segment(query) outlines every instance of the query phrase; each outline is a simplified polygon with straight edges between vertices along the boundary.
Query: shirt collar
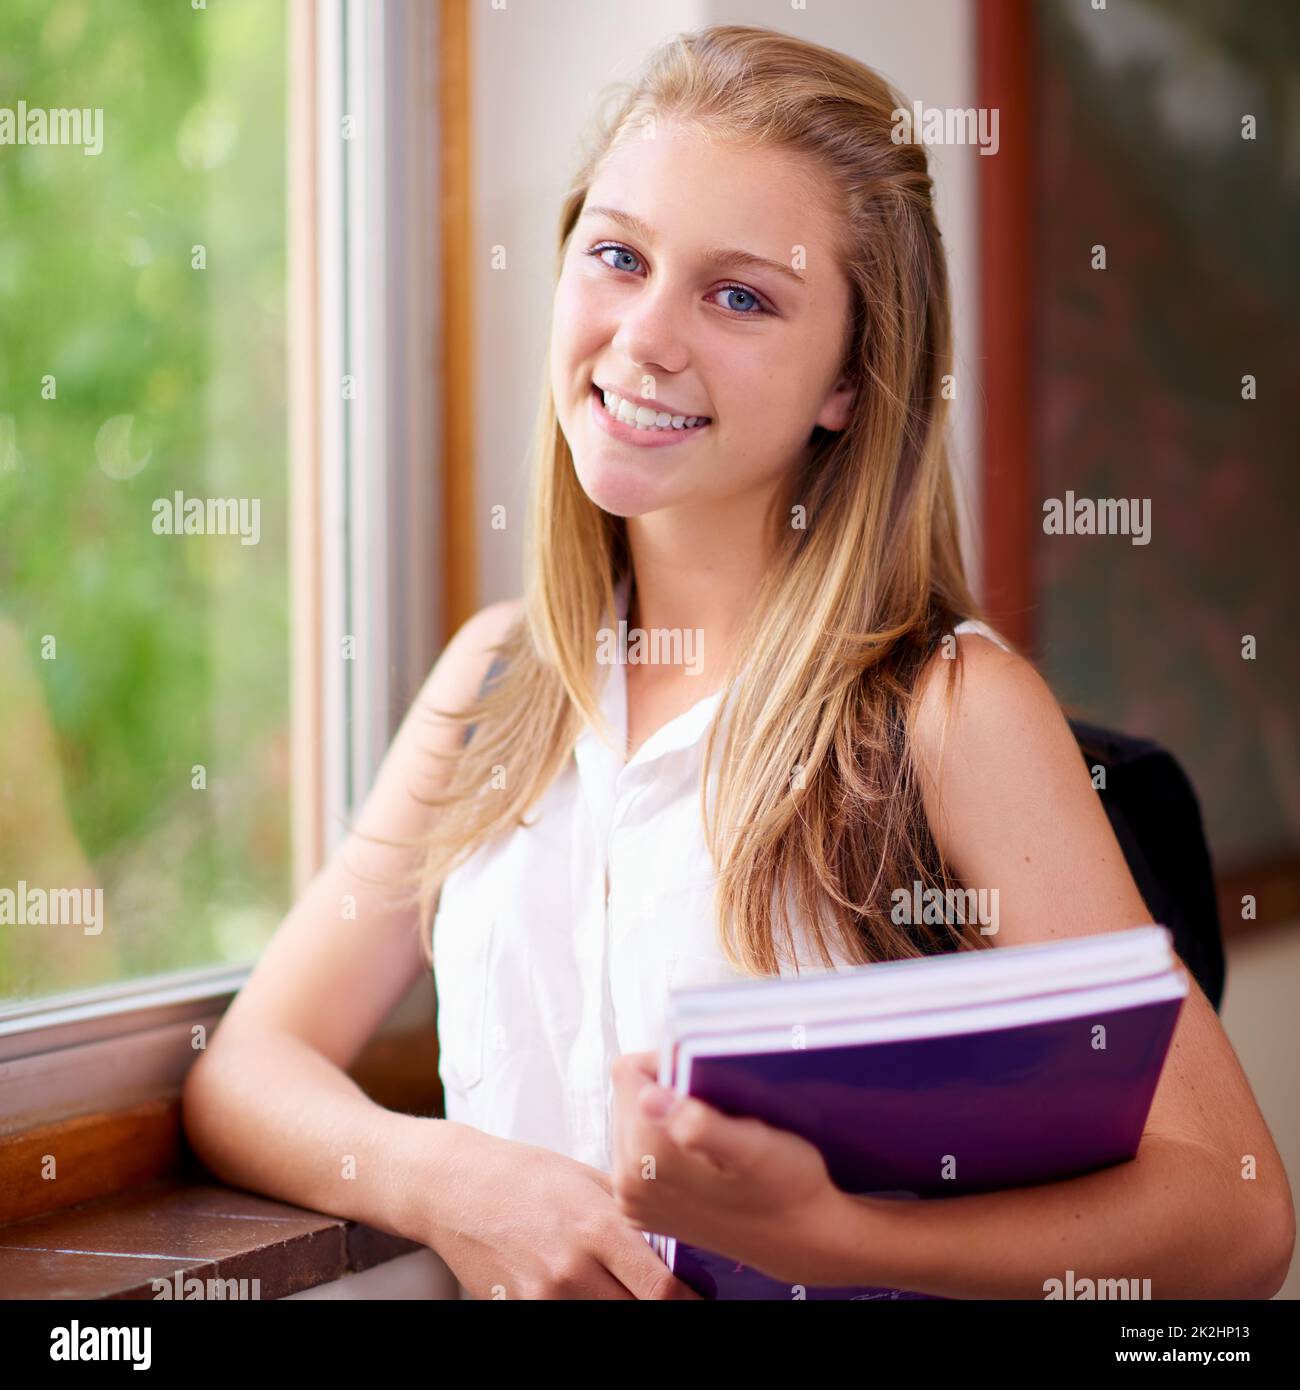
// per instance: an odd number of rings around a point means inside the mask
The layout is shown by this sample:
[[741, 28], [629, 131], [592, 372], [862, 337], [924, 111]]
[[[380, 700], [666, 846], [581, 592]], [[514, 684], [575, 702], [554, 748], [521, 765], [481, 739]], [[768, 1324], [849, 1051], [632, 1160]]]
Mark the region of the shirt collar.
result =
[[[593, 773], [598, 769], [616, 776], [624, 771], [644, 767], [672, 753], [681, 751], [698, 743], [706, 733], [724, 693], [722, 689], [704, 696], [660, 728], [641, 746], [630, 761], [626, 760], [627, 732], [627, 705], [626, 667], [622, 662], [596, 668], [601, 685], [598, 694], [599, 707], [614, 737], [615, 747], [611, 748], [588, 721], [579, 735], [575, 747], [581, 769], [585, 761]], [[630, 583], [626, 575], [615, 586], [614, 620], [605, 620], [610, 626], [627, 619]]]

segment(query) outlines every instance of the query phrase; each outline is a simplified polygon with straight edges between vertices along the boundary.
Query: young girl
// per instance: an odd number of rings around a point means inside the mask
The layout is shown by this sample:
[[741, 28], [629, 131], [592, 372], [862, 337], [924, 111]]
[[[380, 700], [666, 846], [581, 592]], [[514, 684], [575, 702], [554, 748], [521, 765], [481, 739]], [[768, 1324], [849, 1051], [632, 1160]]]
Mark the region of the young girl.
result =
[[[641, 1231], [670, 1233], [797, 1284], [881, 1284], [950, 1297], [1040, 1297], [1050, 1277], [1148, 1277], [1157, 1296], [1269, 1297], [1282, 1283], [1294, 1240], [1294, 1214], [1279, 1157], [1219, 1021], [1193, 981], [1136, 1159], [1084, 1177], [1026, 1190], [900, 1204], [848, 1196], [832, 1186], [818, 1152], [797, 1136], [660, 1093], [653, 1072], [668, 991], [682, 985], [1113, 931], [1150, 921], [1062, 713], [1036, 671], [970, 615], [944, 444], [951, 353], [947, 277], [923, 146], [894, 142], [891, 112], [907, 104], [874, 73], [843, 55], [761, 29], [717, 26], [664, 45], [608, 124], [563, 205], [546, 395], [535, 445], [523, 599], [485, 608], [450, 641], [392, 747], [354, 833], [289, 914], [186, 1086], [185, 1125], [200, 1155], [227, 1180], [408, 1235], [436, 1249], [473, 1297], [691, 1298], [652, 1252]], [[428, 960], [431, 937], [446, 1118], [401, 1117], [374, 1106], [343, 1073]], [[892, 921], [892, 891], [917, 884], [998, 889], [996, 930]], [[408, 880], [421, 871], [423, 913], [390, 887]]]

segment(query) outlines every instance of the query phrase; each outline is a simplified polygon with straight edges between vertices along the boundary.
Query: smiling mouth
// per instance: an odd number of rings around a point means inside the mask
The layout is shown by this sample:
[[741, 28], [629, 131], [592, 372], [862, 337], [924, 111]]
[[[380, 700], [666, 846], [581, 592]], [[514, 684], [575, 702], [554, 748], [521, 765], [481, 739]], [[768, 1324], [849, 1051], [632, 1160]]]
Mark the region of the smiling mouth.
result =
[[690, 433], [704, 428], [712, 423], [711, 417], [674, 415], [667, 412], [652, 411], [649, 407], [637, 406], [614, 393], [604, 391], [593, 382], [591, 391], [599, 407], [606, 415], [627, 427], [650, 434], [671, 434]]

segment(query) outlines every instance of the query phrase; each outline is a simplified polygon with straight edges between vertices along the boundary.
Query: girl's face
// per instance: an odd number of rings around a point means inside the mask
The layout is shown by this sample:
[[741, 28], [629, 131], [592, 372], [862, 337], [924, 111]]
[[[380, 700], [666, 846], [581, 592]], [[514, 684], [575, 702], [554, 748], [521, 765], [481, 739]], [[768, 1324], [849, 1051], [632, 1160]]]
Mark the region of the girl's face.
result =
[[[611, 153], [593, 181], [569, 244], [554, 298], [550, 360], [556, 410], [584, 490], [605, 511], [628, 518], [679, 505], [712, 504], [770, 490], [803, 456], [815, 424], [834, 431], [846, 427], [853, 393], [838, 377], [850, 305], [849, 286], [833, 257], [830, 215], [808, 168], [786, 151], [740, 149], [660, 123], [654, 139], [628, 141]], [[608, 415], [600, 386], [628, 401], [614, 410], [646, 421], [652, 401], [655, 419], [701, 417], [708, 422], [692, 428], [637, 429]]]

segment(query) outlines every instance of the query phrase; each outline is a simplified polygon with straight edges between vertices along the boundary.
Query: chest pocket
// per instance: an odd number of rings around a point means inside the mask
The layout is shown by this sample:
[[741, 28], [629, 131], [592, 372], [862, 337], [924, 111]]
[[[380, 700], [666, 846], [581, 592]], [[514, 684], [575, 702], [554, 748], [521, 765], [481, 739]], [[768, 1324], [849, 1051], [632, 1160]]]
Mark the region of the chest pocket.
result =
[[446, 1085], [463, 1092], [478, 1085], [483, 1077], [493, 942], [496, 936], [496, 917], [473, 908], [471, 903], [462, 899], [455, 908], [440, 910], [433, 923], [433, 962], [438, 1008], [439, 1074]]

